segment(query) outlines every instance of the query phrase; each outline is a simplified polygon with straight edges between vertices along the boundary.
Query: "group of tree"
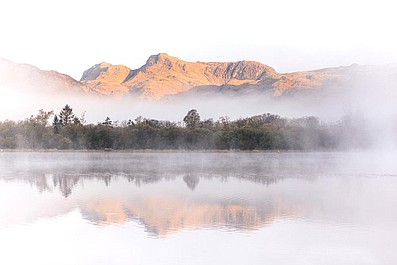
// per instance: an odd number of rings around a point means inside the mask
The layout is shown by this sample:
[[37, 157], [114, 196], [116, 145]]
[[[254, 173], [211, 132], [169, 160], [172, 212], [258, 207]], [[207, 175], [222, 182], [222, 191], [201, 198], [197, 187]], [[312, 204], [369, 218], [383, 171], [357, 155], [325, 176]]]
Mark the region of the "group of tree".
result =
[[216, 149], [227, 150], [332, 150], [347, 148], [364, 148], [370, 145], [370, 139], [367, 133], [362, 130], [361, 124], [356, 124], [350, 119], [344, 119], [337, 123], [327, 124], [320, 122], [318, 118], [312, 117], [306, 117], [298, 119], [289, 119], [268, 113], [246, 118], [242, 118], [232, 121], [227, 117], [222, 117], [215, 121], [211, 119], [202, 120], [196, 109], [190, 110], [179, 123], [139, 117], [121, 122], [114, 122], [108, 117], [102, 122], [95, 124], [87, 124], [84, 117], [78, 118], [68, 104], [57, 114], [52, 111], [40, 110], [37, 115], [21, 121], [9, 121], [0, 122], [0, 149], [87, 149], [91, 150], [104, 149], [126, 150], [133, 149], [169, 149], [212, 150]]

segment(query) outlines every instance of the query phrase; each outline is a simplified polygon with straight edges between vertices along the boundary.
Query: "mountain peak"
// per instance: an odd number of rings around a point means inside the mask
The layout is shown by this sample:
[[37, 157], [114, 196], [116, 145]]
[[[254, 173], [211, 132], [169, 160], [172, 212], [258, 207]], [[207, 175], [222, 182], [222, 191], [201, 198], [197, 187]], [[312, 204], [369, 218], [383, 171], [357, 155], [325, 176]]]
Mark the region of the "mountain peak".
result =
[[109, 63], [103, 62], [93, 66], [85, 71], [84, 72], [80, 80], [83, 84], [88, 84], [92, 89], [101, 94], [110, 94], [119, 93], [124, 94], [128, 92], [128, 89], [122, 86], [123, 81], [127, 78], [131, 71], [131, 69], [123, 65], [113, 65]]
[[157, 60], [164, 60], [168, 58], [168, 59], [171, 58], [177, 59], [178, 58], [168, 55], [170, 54], [164, 53], [157, 53], [159, 54], [149, 56], [149, 59], [152, 59], [150, 58]]
[[106, 76], [110, 76], [114, 78], [116, 76], [122, 76], [129, 73], [130, 69], [127, 67], [123, 65], [112, 65], [112, 64], [105, 62], [101, 62], [103, 63], [96, 64], [90, 68], [85, 71], [84, 72], [80, 80], [80, 81], [85, 82], [91, 80], [95, 80], [99, 78], [103, 78]]
[[107, 70], [107, 68], [111, 66], [111, 64], [105, 62], [101, 62], [103, 63], [96, 64], [90, 68], [83, 72], [83, 74], [80, 80], [81, 81], [95, 80], [101, 73]]
[[166, 53], [158, 53], [160, 54], [152, 55], [150, 56], [147, 61], [145, 65], [147, 67], [149, 67], [155, 65], [165, 65], [172, 68], [173, 62], [180, 61], [182, 61], [179, 59], [171, 56]]

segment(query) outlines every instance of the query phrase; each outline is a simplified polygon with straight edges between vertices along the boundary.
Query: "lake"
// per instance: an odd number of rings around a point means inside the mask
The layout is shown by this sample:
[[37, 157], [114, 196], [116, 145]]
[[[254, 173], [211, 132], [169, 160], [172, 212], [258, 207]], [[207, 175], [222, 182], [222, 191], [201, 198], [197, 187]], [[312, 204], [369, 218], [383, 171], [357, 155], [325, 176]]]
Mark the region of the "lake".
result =
[[230, 152], [139, 152], [127, 153], [107, 152], [0, 152], [0, 264], [96, 264], [208, 264], [273, 264], [353, 264], [397, 264], [397, 153], [389, 152], [302, 153]]

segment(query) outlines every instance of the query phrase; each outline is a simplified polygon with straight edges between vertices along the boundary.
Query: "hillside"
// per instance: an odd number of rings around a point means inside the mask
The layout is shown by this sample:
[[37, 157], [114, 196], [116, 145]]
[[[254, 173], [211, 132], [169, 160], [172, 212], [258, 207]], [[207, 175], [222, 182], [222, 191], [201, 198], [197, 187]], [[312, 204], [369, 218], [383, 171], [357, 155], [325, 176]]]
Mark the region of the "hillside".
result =
[[49, 71], [41, 70], [34, 66], [26, 64], [19, 64], [0, 58], [0, 86], [6, 88], [32, 93], [56, 94], [62, 92], [76, 92], [95, 93], [95, 91], [85, 84], [80, 82], [65, 74], [54, 71]]

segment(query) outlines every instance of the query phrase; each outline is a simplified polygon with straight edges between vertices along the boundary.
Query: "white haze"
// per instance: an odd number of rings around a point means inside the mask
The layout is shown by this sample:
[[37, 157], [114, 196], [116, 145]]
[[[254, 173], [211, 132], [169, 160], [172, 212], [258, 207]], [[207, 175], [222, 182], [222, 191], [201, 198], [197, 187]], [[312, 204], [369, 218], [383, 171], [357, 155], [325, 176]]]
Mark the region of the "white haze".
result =
[[66, 104], [71, 105], [75, 114], [79, 115], [86, 111], [86, 118], [89, 123], [101, 122], [108, 116], [114, 120], [123, 120], [134, 119], [139, 116], [162, 120], [181, 121], [189, 109], [197, 109], [203, 119], [212, 118], [216, 119], [222, 116], [228, 116], [232, 120], [265, 113], [272, 113], [289, 118], [297, 118], [307, 116], [315, 116], [326, 122], [335, 122], [345, 115], [359, 114], [368, 119], [391, 122], [397, 113], [397, 105], [394, 100], [397, 95], [397, 90], [377, 88], [372, 90], [369, 88], [360, 90], [344, 91], [342, 95], [334, 94], [329, 95], [304, 93], [303, 95], [290, 96], [276, 97], [269, 95], [245, 95], [233, 96], [217, 94], [210, 97], [206, 96], [171, 97], [163, 100], [137, 99], [128, 97], [83, 95], [62, 93], [49, 95], [32, 93], [0, 87], [1, 94], [0, 101], [0, 120], [11, 119], [23, 119], [35, 114], [39, 109], [59, 111]]
[[351, 79], [342, 85], [335, 85], [316, 92], [310, 91], [299, 91], [294, 94], [280, 97], [272, 97], [271, 92], [263, 94], [242, 93], [238, 95], [223, 94], [219, 93], [209, 95], [188, 93], [183, 96], [172, 96], [162, 100], [148, 100], [138, 99], [127, 96], [114, 96], [110, 97], [70, 92], [63, 93], [61, 89], [44, 89], [46, 82], [39, 79], [39, 87], [30, 87], [29, 79], [24, 80], [8, 85], [6, 81], [0, 82], [0, 121], [7, 120], [21, 120], [36, 114], [40, 108], [48, 111], [52, 110], [57, 114], [66, 103], [72, 107], [77, 117], [81, 117], [85, 112], [85, 117], [88, 123], [95, 123], [104, 121], [107, 116], [114, 121], [134, 120], [138, 116], [154, 119], [180, 122], [190, 109], [197, 109], [202, 119], [212, 118], [216, 120], [222, 116], [227, 116], [232, 120], [267, 113], [272, 113], [288, 118], [298, 118], [306, 116], [315, 116], [328, 123], [335, 123], [347, 116], [354, 120], [357, 126], [363, 126], [363, 131], [368, 130], [372, 131], [372, 138], [377, 148], [395, 148], [397, 131], [397, 105], [394, 101], [397, 97], [397, 65], [387, 65], [382, 67], [363, 67], [360, 71], [352, 73]]
[[79, 118], [85, 111], [87, 123], [95, 123], [103, 121], [108, 117], [115, 121], [132, 120], [139, 116], [160, 120], [181, 121], [187, 112], [191, 109], [197, 109], [202, 119], [212, 118], [215, 120], [222, 116], [226, 116], [233, 120], [266, 113], [271, 113], [290, 118], [297, 118], [305, 116], [316, 116], [326, 121], [336, 121], [352, 109], [348, 106], [329, 106], [325, 110], [323, 102], [302, 103], [307, 99], [281, 99], [268, 96], [246, 95], [236, 97], [217, 95], [209, 97], [199, 96], [184, 98], [171, 98], [164, 100], [136, 99], [127, 97], [85, 96], [70, 94], [47, 95], [43, 94], [39, 96], [33, 93], [28, 93], [3, 87], [0, 102], [0, 120], [21, 120], [37, 113], [40, 108], [48, 111], [53, 110], [57, 113], [68, 103]]
[[242, 2], [234, 0], [207, 0], [193, 1], [169, 0], [131, 1], [123, 0], [105, 1], [77, 0], [61, 1], [39, 0], [14, 0], [1, 2], [0, 29], [1, 36], [0, 47], [0, 56], [17, 62], [23, 62], [35, 65], [42, 69], [54, 69], [72, 76], [77, 79], [81, 77], [81, 73], [92, 65], [105, 61], [115, 64], [123, 64], [133, 68], [140, 67], [150, 55], [165, 52], [188, 61], [221, 61], [254, 60], [269, 64], [281, 72], [314, 69], [331, 66], [348, 65], [352, 63], [367, 64], [380, 64], [397, 62], [397, 39], [394, 33], [397, 20], [394, 1], [386, 0], [371, 1], [345, 0], [322, 1], [314, 0], [284, 0], [272, 1], [246, 0]]

